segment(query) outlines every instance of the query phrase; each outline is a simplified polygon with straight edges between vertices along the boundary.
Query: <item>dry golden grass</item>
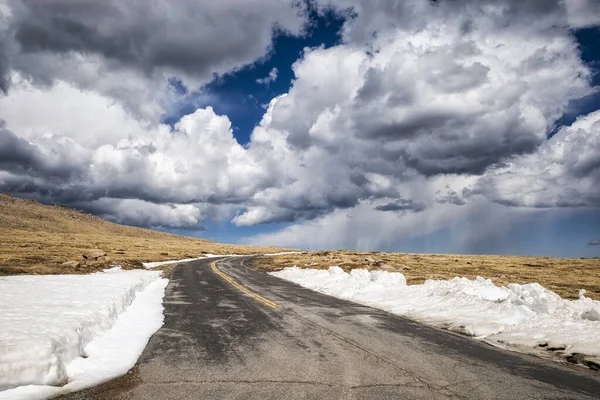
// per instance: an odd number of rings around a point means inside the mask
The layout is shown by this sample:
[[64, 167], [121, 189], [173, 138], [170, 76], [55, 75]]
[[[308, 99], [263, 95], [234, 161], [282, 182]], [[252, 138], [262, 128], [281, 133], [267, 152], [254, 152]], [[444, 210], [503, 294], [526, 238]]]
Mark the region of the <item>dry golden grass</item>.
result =
[[505, 285], [509, 283], [527, 283], [536, 282], [566, 298], [577, 298], [580, 289], [585, 289], [588, 297], [600, 300], [600, 259], [576, 259], [541, 257], [482, 255], [453, 255], [355, 252], [347, 251], [322, 251], [257, 258], [254, 262], [255, 268], [264, 271], [280, 270], [286, 267], [295, 266], [308, 268], [325, 269], [331, 266], [339, 266], [347, 271], [355, 268], [378, 269], [402, 272], [406, 277], [408, 284], [419, 284], [428, 279], [450, 279], [457, 276], [471, 278], [478, 276], [492, 279], [496, 285]]
[[[79, 211], [59, 206], [46, 206], [34, 201], [19, 199], [0, 193], [0, 275], [31, 274], [87, 273], [105, 268], [111, 264], [121, 265], [125, 268], [136, 268], [146, 261], [158, 261], [199, 257], [204, 253], [225, 254], [248, 254], [278, 252], [282, 250], [275, 247], [260, 247], [223, 244], [201, 239], [180, 236], [139, 228], [115, 224]], [[103, 257], [99, 260], [86, 260], [81, 256], [93, 249], [99, 249], [106, 253], [107, 259]], [[65, 261], [78, 261], [80, 266], [62, 266]]]
[[[139, 268], [144, 261], [158, 261], [199, 257], [204, 253], [225, 254], [251, 254], [281, 252], [280, 248], [230, 245], [115, 224], [79, 211], [59, 206], [46, 206], [33, 201], [19, 199], [0, 193], [0, 275], [30, 274], [89, 273], [117, 264], [127, 268]], [[382, 269], [403, 272], [409, 284], [421, 283], [428, 279], [448, 279], [458, 276], [473, 277], [480, 276], [492, 279], [497, 284], [537, 282], [567, 298], [576, 298], [580, 289], [585, 289], [588, 296], [600, 300], [600, 259], [563, 259], [559, 258], [479, 255], [450, 255], [354, 252], [348, 251], [323, 251], [258, 258], [255, 262], [256, 269], [268, 271], [277, 270], [290, 266], [321, 268], [337, 265], [346, 270], [355, 268]], [[99, 249], [106, 253], [108, 258], [96, 261], [83, 259], [82, 255], [94, 249]], [[63, 266], [64, 261], [79, 261], [79, 266]]]

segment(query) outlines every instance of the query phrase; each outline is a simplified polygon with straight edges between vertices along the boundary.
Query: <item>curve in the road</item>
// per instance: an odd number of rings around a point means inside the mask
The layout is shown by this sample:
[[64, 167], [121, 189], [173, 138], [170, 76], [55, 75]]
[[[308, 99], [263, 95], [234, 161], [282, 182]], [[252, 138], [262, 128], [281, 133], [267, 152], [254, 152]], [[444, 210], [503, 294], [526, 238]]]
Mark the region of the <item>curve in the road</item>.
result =
[[252, 297], [259, 302], [267, 306], [272, 308], [277, 309], [281, 308], [281, 306], [274, 302], [265, 298], [254, 292], [241, 285], [232, 278], [219, 270], [217, 264], [220, 261], [214, 261], [211, 265], [211, 269], [218, 275], [233, 286], [241, 291], [246, 294]]
[[211, 399], [224, 398], [247, 399], [442, 399], [600, 399], [600, 380], [598, 374], [587, 370], [506, 351], [377, 310], [317, 293], [246, 267], [247, 258], [234, 258], [211, 265], [211, 261], [195, 261], [178, 266], [173, 273], [165, 299], [165, 324], [151, 339], [136, 368], [127, 376], [70, 397], [80, 399]]

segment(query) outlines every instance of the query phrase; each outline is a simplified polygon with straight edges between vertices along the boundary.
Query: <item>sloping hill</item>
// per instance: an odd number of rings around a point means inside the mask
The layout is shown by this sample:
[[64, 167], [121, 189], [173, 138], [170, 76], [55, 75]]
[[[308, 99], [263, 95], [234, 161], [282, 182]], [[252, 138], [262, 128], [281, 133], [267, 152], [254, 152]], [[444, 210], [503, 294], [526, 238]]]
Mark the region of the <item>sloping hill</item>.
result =
[[[129, 268], [140, 266], [143, 261], [157, 261], [198, 257], [204, 253], [223, 254], [248, 254], [278, 252], [280, 248], [232, 245], [212, 242], [207, 240], [180, 236], [112, 223], [84, 212], [57, 205], [49, 206], [30, 200], [20, 199], [0, 192], [0, 275], [15, 274], [29, 274], [86, 273], [102, 269], [114, 264]], [[83, 258], [91, 254], [95, 257]], [[69, 261], [68, 265], [62, 265]]]
[[105, 234], [145, 238], [164, 238], [172, 235], [141, 228], [116, 224], [84, 212], [59, 205], [46, 206], [34, 200], [20, 199], [0, 192], [0, 229], [9, 229], [33, 232], [84, 234]]

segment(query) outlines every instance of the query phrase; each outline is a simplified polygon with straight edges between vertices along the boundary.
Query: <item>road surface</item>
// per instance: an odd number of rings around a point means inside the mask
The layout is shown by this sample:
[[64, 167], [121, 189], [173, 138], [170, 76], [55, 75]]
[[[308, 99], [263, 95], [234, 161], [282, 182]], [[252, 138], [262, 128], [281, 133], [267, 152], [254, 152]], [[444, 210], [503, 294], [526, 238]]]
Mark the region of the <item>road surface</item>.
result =
[[214, 260], [194, 261], [178, 266], [173, 273], [165, 298], [165, 324], [152, 338], [135, 368], [128, 375], [86, 391], [70, 394], [69, 399], [424, 399], [600, 399], [600, 374], [582, 368], [543, 360], [498, 349], [477, 341], [429, 327], [374, 309], [320, 294], [246, 267], [247, 257], [221, 260], [211, 267]]

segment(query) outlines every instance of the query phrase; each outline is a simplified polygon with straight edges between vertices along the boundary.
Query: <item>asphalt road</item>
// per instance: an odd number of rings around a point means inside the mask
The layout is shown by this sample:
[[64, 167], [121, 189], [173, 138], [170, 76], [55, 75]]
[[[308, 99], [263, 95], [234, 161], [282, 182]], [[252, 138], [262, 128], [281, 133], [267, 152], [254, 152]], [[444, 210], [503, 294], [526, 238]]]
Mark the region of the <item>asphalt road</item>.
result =
[[203, 260], [180, 265], [175, 269], [165, 297], [165, 324], [152, 338], [135, 368], [126, 376], [91, 389], [70, 395], [70, 399], [426, 399], [600, 399], [600, 374], [578, 367], [555, 363], [498, 349], [477, 341], [425, 326], [384, 312], [320, 294], [245, 267], [243, 257], [219, 262], [216, 271], [209, 265], [213, 260]]

